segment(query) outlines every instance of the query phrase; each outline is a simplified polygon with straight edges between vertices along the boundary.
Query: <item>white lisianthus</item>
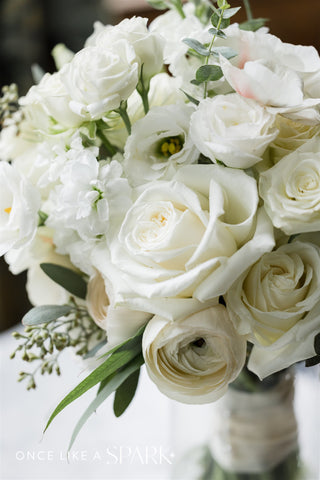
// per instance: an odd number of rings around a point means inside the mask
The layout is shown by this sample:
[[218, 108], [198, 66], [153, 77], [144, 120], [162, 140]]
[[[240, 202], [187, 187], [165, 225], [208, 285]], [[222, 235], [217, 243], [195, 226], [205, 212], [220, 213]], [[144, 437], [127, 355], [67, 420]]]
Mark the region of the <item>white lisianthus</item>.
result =
[[161, 317], [156, 316], [149, 321], [143, 336], [142, 349], [148, 373], [150, 377], [162, 393], [182, 403], [197, 404], [209, 403], [218, 399], [226, 392], [229, 383], [235, 380], [244, 365], [246, 353], [246, 340], [236, 332], [224, 306], [217, 305], [208, 309], [203, 310], [177, 322], [171, 322]]
[[64, 66], [59, 72], [62, 81], [71, 99], [69, 104], [72, 111], [87, 120], [96, 120], [100, 118], [109, 111], [119, 108], [121, 101], [126, 101], [136, 87], [138, 81], [139, 65], [139, 61], [133, 48], [124, 38], [115, 42], [101, 46], [86, 47], [78, 52], [69, 63]]
[[[46, 73], [42, 78], [39, 84], [31, 87], [26, 96], [20, 99], [20, 104], [27, 110], [27, 114], [34, 126], [45, 132], [47, 131], [53, 133], [57, 130], [59, 133], [62, 127], [66, 128], [64, 129], [77, 127], [83, 122], [83, 118], [79, 114], [74, 112], [70, 107], [71, 97], [62, 82], [61, 71], [52, 74]], [[55, 125], [50, 118], [51, 116], [60, 126]], [[48, 117], [44, 123], [43, 119], [44, 115]]]
[[148, 18], [133, 17], [124, 20], [115, 26], [104, 26], [99, 22], [94, 23], [94, 33], [86, 40], [86, 46], [93, 46], [103, 48], [122, 39], [124, 39], [132, 46], [134, 50], [140, 65], [143, 66], [143, 76], [145, 80], [149, 80], [154, 75], [161, 71], [163, 64], [163, 51], [164, 39], [158, 34], [154, 32], [150, 32], [147, 27]]
[[228, 311], [239, 333], [247, 336], [254, 344], [249, 363], [249, 368], [261, 378], [290, 366], [294, 363], [314, 356], [314, 338], [319, 331], [320, 299], [320, 248], [313, 243], [295, 241], [290, 244], [283, 245], [273, 252], [264, 254], [260, 260], [237, 280], [227, 293], [226, 300]]
[[132, 130], [132, 134], [129, 136], [125, 146], [124, 157], [124, 167], [126, 174], [133, 185], [137, 185], [154, 180], [171, 177], [178, 165], [195, 163], [198, 159], [199, 153], [189, 135], [190, 116], [195, 109], [191, 106], [183, 104], [165, 106], [152, 108], [145, 117], [135, 123]]
[[111, 261], [102, 266], [106, 276], [110, 275], [110, 279], [115, 286], [116, 301], [134, 305], [136, 296], [141, 298], [142, 310], [152, 311], [152, 301], [173, 299], [184, 297], [192, 297], [201, 301], [207, 301], [225, 293], [234, 280], [236, 275], [240, 275], [265, 252], [273, 248], [274, 242], [272, 225], [263, 210], [257, 211], [258, 201], [257, 187], [255, 180], [242, 171], [229, 169], [218, 165], [188, 165], [180, 168], [171, 182], [160, 181], [151, 183], [141, 187], [142, 192], [127, 213], [118, 235], [110, 245]]
[[113, 287], [109, 281], [104, 278], [97, 269], [89, 281], [86, 301], [89, 313], [99, 327], [106, 331], [108, 340], [108, 347], [112, 347], [119, 344], [133, 336], [153, 315], [143, 312], [131, 310], [124, 307], [116, 307], [114, 303]]
[[304, 145], [292, 153], [284, 157], [273, 167], [263, 173], [260, 177], [259, 191], [261, 196], [264, 200], [265, 208], [275, 227], [282, 229], [285, 233], [289, 235], [297, 233], [317, 231], [320, 230], [320, 138], [314, 138], [305, 143]]
[[35, 235], [38, 221], [38, 211], [40, 207], [40, 195], [34, 186], [11, 165], [5, 162], [0, 162], [0, 182], [1, 186], [0, 193], [0, 255], [6, 254], [10, 248], [18, 248], [23, 246], [30, 242]]
[[276, 138], [278, 131], [274, 126], [274, 116], [270, 114], [254, 100], [244, 98], [235, 93], [227, 95], [219, 95], [213, 98], [209, 98], [201, 101], [197, 109], [191, 117], [190, 134], [193, 141], [201, 153], [208, 157], [215, 162], [219, 160], [229, 167], [242, 168], [248, 168], [259, 162], [268, 145]]

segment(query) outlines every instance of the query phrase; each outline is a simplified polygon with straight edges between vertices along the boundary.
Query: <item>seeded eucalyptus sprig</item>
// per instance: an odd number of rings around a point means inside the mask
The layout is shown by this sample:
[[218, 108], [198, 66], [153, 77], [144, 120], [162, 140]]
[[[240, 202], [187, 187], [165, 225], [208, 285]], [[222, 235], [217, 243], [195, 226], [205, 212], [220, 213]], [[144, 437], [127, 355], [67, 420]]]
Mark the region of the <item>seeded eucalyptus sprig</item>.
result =
[[11, 355], [13, 359], [19, 351], [21, 357], [25, 362], [36, 364], [36, 368], [31, 372], [22, 371], [19, 375], [18, 381], [28, 380], [27, 387], [28, 390], [36, 388], [35, 374], [40, 373], [42, 376], [44, 373], [60, 375], [60, 369], [58, 361], [61, 353], [66, 347], [74, 347], [76, 355], [83, 356], [87, 354], [93, 343], [96, 343], [102, 340], [105, 334], [94, 322], [89, 316], [87, 312], [84, 308], [78, 306], [72, 297], [69, 305], [58, 306], [52, 305], [36, 307], [29, 312], [24, 318], [25, 329], [24, 333], [14, 332], [13, 337], [19, 341], [19, 345]]
[[19, 110], [18, 98], [19, 100], [17, 84], [10, 84], [12, 85], [3, 86], [1, 90], [0, 103], [0, 132], [3, 127], [6, 120], [12, 119], [13, 115]]

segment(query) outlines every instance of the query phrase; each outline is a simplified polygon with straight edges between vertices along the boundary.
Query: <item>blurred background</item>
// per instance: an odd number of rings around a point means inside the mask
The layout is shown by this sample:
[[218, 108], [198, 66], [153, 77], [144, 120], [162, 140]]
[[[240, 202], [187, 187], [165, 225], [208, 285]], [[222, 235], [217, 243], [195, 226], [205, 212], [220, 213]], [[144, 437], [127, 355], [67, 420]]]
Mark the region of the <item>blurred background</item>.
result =
[[[104, 23], [117, 23], [125, 17], [136, 15], [147, 16], [152, 20], [159, 12], [150, 8], [145, 0], [0, 0], [0, 86], [14, 82], [18, 84], [20, 95], [25, 94], [32, 84], [31, 65], [36, 63], [45, 71], [54, 72], [54, 66], [50, 53], [53, 47], [58, 43], [63, 43], [74, 52], [82, 48], [85, 40], [91, 33], [94, 20], [99, 20]], [[320, 39], [319, 30], [320, 6], [319, 0], [284, 0], [251, 0], [251, 6], [254, 17], [261, 17], [271, 19], [268, 23], [271, 32], [278, 36], [284, 41], [297, 44], [314, 45], [320, 52]], [[30, 307], [25, 292], [25, 275], [14, 276], [9, 273], [4, 260], [0, 258], [0, 332], [19, 322], [23, 315]], [[245, 11], [243, 7], [234, 19], [240, 22], [245, 20]], [[232, 6], [242, 5], [242, 0], [229, 0]]]

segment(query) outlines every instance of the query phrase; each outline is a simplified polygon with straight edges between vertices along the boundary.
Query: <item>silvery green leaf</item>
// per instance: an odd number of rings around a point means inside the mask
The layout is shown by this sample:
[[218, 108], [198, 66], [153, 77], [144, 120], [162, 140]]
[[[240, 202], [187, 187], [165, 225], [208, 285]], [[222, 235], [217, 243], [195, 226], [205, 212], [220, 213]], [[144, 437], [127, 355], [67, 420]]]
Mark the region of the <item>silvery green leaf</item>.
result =
[[226, 19], [228, 19], [235, 15], [241, 8], [242, 7], [234, 7], [236, 8], [231, 8], [224, 10], [223, 14], [223, 18]]
[[[140, 369], [136, 369], [133, 373], [131, 373], [117, 389], [115, 393], [113, 408], [116, 417], [120, 417], [124, 412], [130, 404], [135, 394], [138, 384], [139, 379]], [[144, 362], [143, 357], [141, 354], [141, 366]]]
[[257, 19], [252, 19], [242, 23], [239, 26], [240, 29], [245, 30], [251, 31], [255, 31], [264, 26], [266, 22], [268, 22], [269, 19], [265, 18], [255, 18]]
[[209, 56], [210, 54], [209, 50], [202, 44], [197, 40], [195, 39], [190, 38], [187, 38], [183, 39], [183, 42], [198, 53], [203, 56]]
[[221, 38], [226, 39], [227, 37], [223, 31], [219, 29], [218, 31], [215, 27], [212, 28], [210, 28], [209, 31], [210, 34], [215, 35]]
[[43, 263], [39, 265], [43, 271], [55, 282], [64, 288], [73, 295], [83, 299], [87, 298], [86, 297], [87, 287], [87, 283], [80, 274], [68, 268], [64, 267], [60, 265], [49, 263]]
[[22, 320], [23, 325], [28, 326], [32, 326], [50, 322], [56, 320], [61, 317], [69, 314], [73, 309], [73, 307], [66, 305], [42, 305], [33, 308], [27, 312], [24, 316]]
[[228, 59], [234, 58], [234, 57], [238, 55], [238, 54], [236, 51], [229, 47], [221, 46], [222, 47], [218, 47], [212, 48], [211, 54], [218, 56], [221, 54], [224, 57]]
[[228, 19], [221, 18], [221, 20], [220, 21], [221, 14], [219, 10], [219, 14], [215, 13], [211, 16], [211, 23], [213, 26], [214, 27], [218, 27], [218, 26], [220, 22], [220, 28], [223, 28], [221, 29], [228, 27], [230, 24], [230, 20]]
[[220, 67], [215, 65], [203, 65], [197, 70], [196, 75], [196, 81], [200, 83], [219, 80], [223, 75], [223, 73]]

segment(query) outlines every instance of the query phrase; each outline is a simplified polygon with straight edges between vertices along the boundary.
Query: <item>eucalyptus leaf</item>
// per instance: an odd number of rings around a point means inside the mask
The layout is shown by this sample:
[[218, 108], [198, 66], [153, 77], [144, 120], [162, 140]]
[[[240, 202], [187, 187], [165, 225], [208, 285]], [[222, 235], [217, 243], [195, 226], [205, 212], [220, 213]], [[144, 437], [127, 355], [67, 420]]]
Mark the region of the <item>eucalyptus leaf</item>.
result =
[[197, 70], [196, 75], [196, 81], [200, 83], [219, 80], [223, 75], [223, 73], [220, 67], [216, 65], [203, 65]]
[[264, 18], [255, 18], [242, 23], [239, 26], [240, 29], [250, 31], [255, 31], [264, 26], [269, 20], [270, 19]]
[[209, 56], [210, 54], [209, 50], [201, 43], [198, 40], [190, 38], [186, 38], [182, 41], [192, 49], [194, 50], [199, 54], [203, 56]]
[[[113, 405], [114, 413], [116, 417], [120, 417], [124, 412], [130, 404], [135, 394], [138, 385], [140, 370], [135, 370], [131, 375], [127, 377], [123, 383], [118, 387], [115, 393], [114, 403]], [[143, 363], [143, 356], [142, 361]]]
[[200, 102], [192, 96], [183, 90], [182, 91], [186, 96], [190, 102], [198, 106]]
[[70, 269], [63, 266], [50, 263], [43, 263], [39, 265], [43, 271], [55, 282], [64, 288], [73, 295], [78, 297], [84, 299], [86, 298], [87, 288], [87, 284], [81, 275], [74, 271]]
[[153, 7], [155, 9], [159, 10], [163, 10], [168, 8], [168, 6], [167, 2], [160, 0], [147, 0], [147, 3]]
[[74, 309], [73, 307], [66, 305], [42, 305], [33, 308], [26, 313], [22, 319], [23, 325], [28, 326], [32, 326], [51, 322], [63, 316], [70, 314]]
[[221, 55], [226, 58], [229, 59], [233, 58], [239, 54], [236, 51], [229, 47], [223, 46], [219, 46], [221, 47], [216, 47], [212, 48], [211, 54], [217, 56]]
[[223, 14], [223, 18], [226, 19], [228, 19], [235, 15], [241, 8], [242, 7], [234, 7], [236, 8], [231, 8], [224, 10]]
[[218, 24], [221, 29], [228, 27], [230, 24], [230, 20], [227, 18], [221, 18], [221, 14], [219, 10], [219, 14], [215, 13], [213, 13], [210, 20], [211, 20], [211, 25], [212, 23], [213, 27], [218, 27]]
[[220, 29], [218, 30], [215, 28], [213, 27], [209, 29], [209, 33], [213, 35], [215, 35], [221, 38], [226, 39], [227, 37], [225, 33], [221, 30]]
[[144, 362], [143, 356], [141, 354], [137, 356], [121, 370], [108, 377], [106, 381], [102, 382], [96, 397], [85, 411], [77, 423], [73, 432], [71, 438], [68, 449], [68, 451], [71, 449], [81, 429], [88, 419], [96, 410], [106, 399], [109, 395], [115, 391], [129, 378], [136, 372], [139, 371], [140, 367]]
[[110, 356], [89, 375], [81, 382], [60, 402], [51, 415], [44, 430], [45, 432], [53, 420], [63, 409], [90, 389], [102, 381], [116, 373], [120, 369], [129, 363], [134, 358], [141, 353], [141, 341], [139, 342], [128, 342], [126, 347], [116, 351]]

